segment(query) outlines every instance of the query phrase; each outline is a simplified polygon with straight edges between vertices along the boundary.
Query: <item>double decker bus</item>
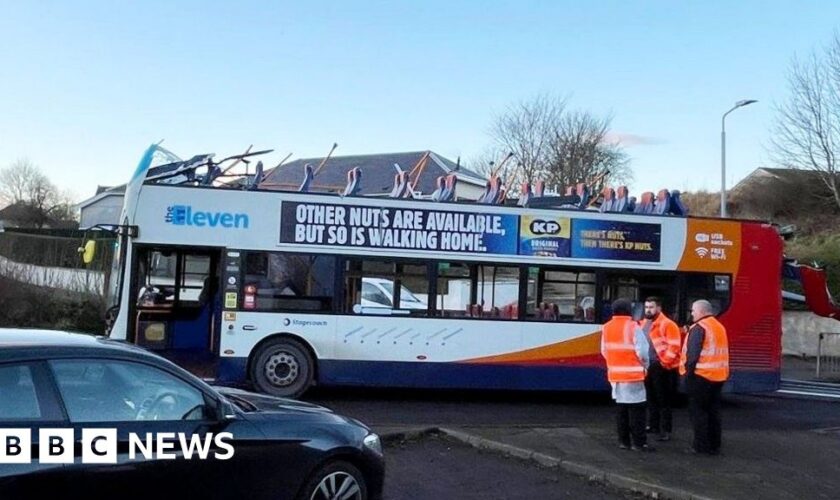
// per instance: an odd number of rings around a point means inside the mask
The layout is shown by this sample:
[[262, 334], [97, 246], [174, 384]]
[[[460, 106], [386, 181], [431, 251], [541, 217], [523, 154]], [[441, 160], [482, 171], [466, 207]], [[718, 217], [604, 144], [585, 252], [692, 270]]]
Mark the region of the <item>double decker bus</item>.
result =
[[127, 187], [109, 289], [109, 336], [150, 348], [198, 374], [222, 384], [250, 384], [269, 394], [295, 397], [314, 384], [406, 387], [562, 390], [603, 390], [608, 388], [600, 346], [600, 327], [610, 316], [610, 303], [624, 297], [640, 306], [647, 296], [662, 297], [666, 314], [685, 325], [692, 300], [707, 299], [716, 307], [729, 335], [732, 374], [728, 391], [776, 391], [780, 382], [782, 241], [775, 227], [763, 222], [559, 209], [261, 190], [257, 187], [213, 186], [185, 174], [184, 162], [154, 167], [152, 161], [162, 151], [154, 146], [147, 151]]

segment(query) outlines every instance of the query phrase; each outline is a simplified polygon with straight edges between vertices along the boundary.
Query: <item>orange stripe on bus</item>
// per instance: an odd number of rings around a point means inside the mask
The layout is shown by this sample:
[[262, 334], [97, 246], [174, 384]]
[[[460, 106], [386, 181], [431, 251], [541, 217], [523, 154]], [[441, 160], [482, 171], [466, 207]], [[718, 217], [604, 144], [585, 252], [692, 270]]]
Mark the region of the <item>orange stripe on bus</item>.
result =
[[459, 362], [465, 363], [505, 363], [532, 362], [542, 360], [586, 356], [600, 353], [600, 332], [595, 332], [581, 337], [525, 350], [504, 354], [468, 359]]

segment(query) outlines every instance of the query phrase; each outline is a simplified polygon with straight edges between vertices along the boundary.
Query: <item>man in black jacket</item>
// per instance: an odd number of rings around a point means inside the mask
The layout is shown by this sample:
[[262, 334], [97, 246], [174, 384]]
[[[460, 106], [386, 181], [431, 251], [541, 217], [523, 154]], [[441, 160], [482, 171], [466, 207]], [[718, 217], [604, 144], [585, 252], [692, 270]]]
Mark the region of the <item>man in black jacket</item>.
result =
[[728, 342], [725, 328], [713, 315], [713, 306], [707, 300], [698, 300], [692, 304], [692, 318], [694, 322], [690, 329], [682, 353], [680, 365], [680, 373], [685, 376], [685, 385], [689, 400], [689, 409], [694, 430], [694, 440], [690, 452], [716, 455], [720, 453], [721, 441], [721, 422], [720, 415], [721, 393], [725, 381], [729, 375]]

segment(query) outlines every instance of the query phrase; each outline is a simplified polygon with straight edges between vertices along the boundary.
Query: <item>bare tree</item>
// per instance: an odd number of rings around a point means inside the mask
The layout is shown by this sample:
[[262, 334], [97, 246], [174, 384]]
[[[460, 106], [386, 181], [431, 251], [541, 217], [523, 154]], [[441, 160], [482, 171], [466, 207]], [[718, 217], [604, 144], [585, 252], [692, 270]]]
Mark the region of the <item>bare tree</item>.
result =
[[16, 161], [9, 166], [0, 170], [0, 202], [11, 205], [16, 204], [24, 208], [19, 212], [24, 214], [19, 222], [39, 228], [43, 227], [51, 221], [67, 221], [73, 218], [71, 198], [68, 194], [60, 191], [37, 166], [27, 159], [21, 159]]
[[591, 188], [600, 191], [608, 183], [625, 183], [633, 177], [629, 168], [629, 158], [619, 143], [607, 141], [612, 116], [597, 117], [588, 112], [574, 111], [564, 115], [551, 143], [548, 174], [548, 181], [553, 184], [568, 185], [586, 181], [591, 183]]
[[[579, 182], [595, 182], [594, 189], [600, 189], [606, 181], [613, 183], [626, 182], [632, 178], [628, 157], [620, 144], [607, 140], [612, 116], [598, 117], [587, 111], [568, 110], [568, 99], [542, 94], [532, 99], [516, 103], [495, 119], [490, 131], [493, 144], [472, 163], [474, 169], [484, 173], [490, 173], [496, 170], [498, 163], [511, 151], [515, 156], [500, 173], [510, 187], [526, 181], [532, 183], [541, 179], [548, 185], [560, 188]], [[599, 179], [599, 175], [608, 172], [609, 176], [604, 176]]]
[[840, 166], [837, 159], [840, 154], [840, 36], [836, 32], [832, 41], [822, 52], [816, 52], [804, 60], [794, 59], [788, 77], [790, 95], [787, 101], [777, 107], [777, 117], [772, 140], [774, 160], [789, 168], [814, 170], [828, 190], [828, 197], [840, 208]]

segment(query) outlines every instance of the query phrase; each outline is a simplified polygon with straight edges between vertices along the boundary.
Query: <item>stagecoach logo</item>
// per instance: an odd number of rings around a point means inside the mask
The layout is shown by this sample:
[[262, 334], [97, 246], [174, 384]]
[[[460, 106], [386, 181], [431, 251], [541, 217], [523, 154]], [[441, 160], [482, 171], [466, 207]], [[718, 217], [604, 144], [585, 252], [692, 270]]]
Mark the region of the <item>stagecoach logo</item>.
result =
[[173, 205], [168, 207], [165, 217], [165, 222], [174, 225], [204, 227], [238, 228], [247, 229], [249, 226], [249, 218], [247, 214], [241, 213], [223, 212], [219, 211], [215, 212], [198, 210], [194, 209], [191, 205]]
[[530, 232], [535, 235], [555, 235], [561, 232], [562, 227], [557, 221], [551, 220], [544, 220], [534, 219], [530, 225]]

